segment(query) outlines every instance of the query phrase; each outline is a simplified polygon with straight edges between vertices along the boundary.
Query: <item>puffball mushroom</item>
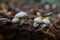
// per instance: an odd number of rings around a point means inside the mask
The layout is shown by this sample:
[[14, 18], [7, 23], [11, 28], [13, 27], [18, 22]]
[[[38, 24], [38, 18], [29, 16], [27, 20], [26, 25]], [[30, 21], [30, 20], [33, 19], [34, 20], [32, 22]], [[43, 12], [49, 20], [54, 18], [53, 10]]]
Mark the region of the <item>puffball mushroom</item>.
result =
[[43, 25], [42, 23], [41, 28], [45, 28], [50, 24], [50, 20], [46, 18], [45, 18], [43, 19], [42, 20]]
[[0, 21], [12, 21], [10, 19], [4, 18], [0, 18]]
[[16, 18], [22, 18], [27, 16], [27, 13], [25, 12], [20, 12], [16, 14], [15, 17]]
[[[25, 12], [20, 12], [16, 14], [14, 19], [11, 21], [14, 22], [14, 23], [19, 21], [20, 23], [18, 24], [23, 25], [21, 24], [25, 23], [27, 15], [27, 13]], [[16, 20], [15, 21], [15, 19], [16, 19]]]
[[19, 20], [18, 18], [13, 18], [12, 21], [12, 23], [16, 23], [20, 21]]
[[41, 23], [42, 23], [42, 19], [39, 17], [38, 17], [34, 19], [34, 23], [33, 26], [36, 27]]
[[49, 23], [50, 25], [50, 20], [46, 18], [42, 20], [43, 23], [48, 25]]
[[11, 25], [12, 25], [12, 23], [10, 19], [4, 18], [0, 18], [1, 25], [3, 26], [4, 25], [8, 25], [6, 26]]

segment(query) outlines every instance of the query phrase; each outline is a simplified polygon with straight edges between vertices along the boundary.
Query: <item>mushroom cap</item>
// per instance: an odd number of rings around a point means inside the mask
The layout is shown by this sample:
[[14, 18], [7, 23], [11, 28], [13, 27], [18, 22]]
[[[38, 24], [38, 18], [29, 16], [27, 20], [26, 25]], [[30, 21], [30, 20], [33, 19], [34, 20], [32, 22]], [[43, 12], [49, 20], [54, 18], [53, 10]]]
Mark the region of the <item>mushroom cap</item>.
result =
[[27, 13], [25, 12], [20, 12], [16, 14], [15, 17], [16, 18], [22, 18], [27, 16]]
[[12, 21], [12, 23], [16, 23], [20, 21], [19, 20], [18, 18], [13, 18]]
[[33, 20], [35, 21], [33, 22], [42, 23], [42, 19], [39, 17], [38, 17]]
[[44, 24], [50, 24], [50, 20], [46, 18], [42, 20]]

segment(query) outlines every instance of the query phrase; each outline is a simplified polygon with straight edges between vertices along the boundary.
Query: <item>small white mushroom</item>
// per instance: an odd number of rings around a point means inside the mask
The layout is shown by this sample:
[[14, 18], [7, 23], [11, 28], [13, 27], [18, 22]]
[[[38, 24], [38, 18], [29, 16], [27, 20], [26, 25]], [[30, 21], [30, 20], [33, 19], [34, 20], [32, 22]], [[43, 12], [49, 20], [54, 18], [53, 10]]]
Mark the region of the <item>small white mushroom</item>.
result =
[[42, 19], [39, 17], [38, 17], [34, 19], [34, 23], [33, 26], [36, 27], [41, 23], [42, 23]]
[[50, 25], [50, 20], [46, 18], [42, 20], [43, 23], [48, 25], [49, 23]]
[[21, 25], [24, 23], [25, 23], [27, 15], [27, 13], [25, 12], [20, 12], [16, 14], [14, 19], [11, 21], [15, 23], [18, 22], [20, 26]]
[[0, 21], [12, 21], [10, 19], [4, 18], [0, 18]]
[[15, 17], [16, 18], [22, 18], [27, 16], [27, 13], [25, 12], [20, 12], [16, 14]]
[[18, 18], [13, 18], [12, 21], [12, 23], [16, 23], [20, 21], [19, 20]]

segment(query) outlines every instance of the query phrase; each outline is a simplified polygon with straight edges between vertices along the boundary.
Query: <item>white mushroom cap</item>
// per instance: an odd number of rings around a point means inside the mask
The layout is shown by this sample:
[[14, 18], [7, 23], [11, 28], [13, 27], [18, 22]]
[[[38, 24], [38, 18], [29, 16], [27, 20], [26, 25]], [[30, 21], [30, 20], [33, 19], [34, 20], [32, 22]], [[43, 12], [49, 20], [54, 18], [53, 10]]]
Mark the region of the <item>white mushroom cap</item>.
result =
[[12, 21], [10, 19], [4, 18], [0, 18], [0, 20], [5, 21]]
[[50, 24], [50, 20], [46, 18], [42, 20], [44, 24], [48, 24], [46, 25]]
[[16, 14], [15, 17], [16, 18], [21, 18], [27, 16], [27, 13], [25, 12], [20, 12]]
[[12, 21], [12, 23], [16, 23], [20, 21], [19, 20], [18, 18], [13, 18]]
[[42, 23], [42, 19], [39, 17], [35, 18], [34, 21], [33, 27], [36, 27], [34, 28], [38, 27], [39, 24]]
[[39, 17], [38, 17], [33, 20], [35, 21], [33, 22], [42, 23], [42, 19]]

